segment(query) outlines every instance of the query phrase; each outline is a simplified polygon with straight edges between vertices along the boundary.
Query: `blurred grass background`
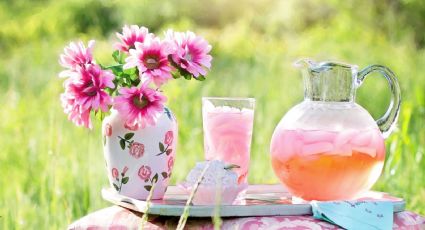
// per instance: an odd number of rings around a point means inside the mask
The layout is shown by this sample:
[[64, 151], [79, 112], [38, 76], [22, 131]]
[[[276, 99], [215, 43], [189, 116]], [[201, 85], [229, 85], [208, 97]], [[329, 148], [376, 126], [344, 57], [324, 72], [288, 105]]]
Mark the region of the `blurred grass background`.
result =
[[[63, 80], [56, 77], [60, 69], [57, 60], [64, 46], [73, 40], [97, 39], [95, 51], [99, 63], [111, 62], [112, 43], [116, 40], [114, 32], [119, 31], [124, 24], [144, 25], [152, 31], [160, 34], [166, 29], [191, 30], [205, 37], [213, 46], [213, 67], [205, 82], [178, 80], [167, 85], [165, 91], [169, 99], [169, 106], [178, 117], [180, 130], [176, 165], [172, 179], [174, 183], [182, 180], [195, 162], [203, 159], [201, 109], [201, 96], [244, 96], [255, 97], [257, 101], [249, 183], [277, 183], [270, 166], [268, 152], [270, 139], [275, 126], [287, 110], [302, 100], [303, 91], [300, 73], [290, 65], [299, 57], [309, 57], [319, 60], [339, 60], [365, 67], [369, 64], [383, 64], [392, 69], [399, 77], [403, 100], [398, 129], [387, 141], [387, 159], [383, 174], [374, 188], [404, 197], [407, 201], [407, 209], [425, 214], [425, 161], [424, 157], [425, 131], [425, 2], [421, 0], [349, 0], [345, 1], [287, 0], [244, 0], [236, 1], [216, 0], [206, 1], [186, 0], [166, 1], [136, 0], [124, 1], [68, 0], [64, 1], [42, 0], [0, 1], [0, 174], [0, 229], [62, 229], [74, 220], [90, 212], [110, 205], [100, 197], [100, 189], [108, 185], [102, 150], [99, 121], [92, 131], [74, 127], [63, 114], [59, 99]], [[377, 119], [383, 114], [389, 103], [389, 88], [382, 77], [369, 77], [357, 94], [357, 101]]]

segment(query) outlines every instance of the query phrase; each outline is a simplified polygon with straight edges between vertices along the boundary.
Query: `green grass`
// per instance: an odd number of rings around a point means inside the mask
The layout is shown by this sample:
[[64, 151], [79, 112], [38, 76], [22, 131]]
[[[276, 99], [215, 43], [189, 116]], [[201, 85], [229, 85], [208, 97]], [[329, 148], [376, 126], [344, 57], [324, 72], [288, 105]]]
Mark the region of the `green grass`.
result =
[[[100, 198], [100, 189], [108, 185], [102, 150], [99, 122], [95, 122], [95, 128], [91, 131], [75, 127], [67, 120], [60, 107], [59, 96], [62, 90], [62, 80], [57, 78], [60, 68], [56, 61], [62, 49], [70, 40], [96, 38], [96, 55], [102, 63], [110, 63], [111, 44], [115, 40], [113, 32], [126, 23], [135, 23], [148, 26], [157, 33], [169, 27], [178, 30], [192, 30], [208, 39], [213, 45], [213, 67], [205, 82], [178, 80], [166, 85], [165, 92], [169, 99], [168, 104], [179, 120], [179, 142], [172, 183], [181, 181], [195, 162], [203, 159], [201, 96], [249, 96], [257, 99], [249, 183], [277, 183], [269, 162], [269, 143], [274, 128], [282, 116], [293, 106], [302, 100], [303, 92], [300, 73], [290, 65], [296, 58], [308, 56], [319, 60], [330, 59], [355, 63], [362, 67], [375, 63], [383, 64], [391, 68], [398, 76], [402, 90], [403, 103], [397, 130], [387, 141], [387, 158], [384, 172], [374, 188], [406, 198], [408, 209], [425, 214], [425, 93], [425, 50], [415, 39], [415, 31], [393, 17], [389, 8], [383, 19], [376, 13], [381, 5], [369, 6], [367, 1], [358, 4], [355, 11], [349, 3], [301, 1], [307, 7], [299, 8], [294, 1], [248, 1], [232, 3], [215, 0], [208, 9], [197, 1], [185, 0], [178, 4], [173, 1], [130, 1], [125, 4], [115, 0], [109, 4], [98, 1], [17, 1], [13, 4], [0, 3], [0, 90], [0, 131], [0, 229], [62, 229], [75, 220], [93, 211], [111, 205]], [[376, 75], [367, 79], [357, 95], [357, 101], [371, 112], [376, 119], [383, 114], [388, 104], [388, 91], [386, 81]], [[81, 15], [81, 8], [88, 14]]]

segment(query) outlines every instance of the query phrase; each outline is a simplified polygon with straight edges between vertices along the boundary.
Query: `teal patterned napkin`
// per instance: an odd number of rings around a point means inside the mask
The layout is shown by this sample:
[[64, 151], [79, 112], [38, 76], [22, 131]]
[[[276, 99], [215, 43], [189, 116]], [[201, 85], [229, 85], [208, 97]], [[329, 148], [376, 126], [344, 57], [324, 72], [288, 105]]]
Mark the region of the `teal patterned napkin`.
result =
[[314, 218], [324, 220], [333, 224], [339, 225], [339, 226], [349, 230], [354, 229], [369, 230], [385, 230], [392, 229], [393, 221], [393, 206], [392, 202], [386, 201], [339, 201], [327, 202], [311, 201]]

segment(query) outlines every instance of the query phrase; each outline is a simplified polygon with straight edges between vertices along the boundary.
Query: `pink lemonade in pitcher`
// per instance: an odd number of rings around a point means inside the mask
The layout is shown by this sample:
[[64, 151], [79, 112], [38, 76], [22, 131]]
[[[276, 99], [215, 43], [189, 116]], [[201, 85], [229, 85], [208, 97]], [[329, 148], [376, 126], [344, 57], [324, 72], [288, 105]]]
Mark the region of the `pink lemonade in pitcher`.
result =
[[241, 109], [228, 106], [214, 106], [208, 102], [204, 102], [203, 107], [203, 118], [204, 142], [205, 160], [221, 160], [229, 164], [234, 164], [239, 166], [240, 168], [233, 169], [239, 174], [238, 182], [243, 183], [247, 182], [247, 176], [250, 159], [250, 150], [253, 126], [254, 109], [244, 108]]
[[383, 165], [385, 157], [385, 150], [383, 138], [379, 130], [371, 129], [362, 131], [352, 130], [348, 130], [339, 132], [317, 131], [293, 130], [277, 130], [273, 139], [280, 140], [272, 142], [271, 151], [272, 165], [276, 175], [292, 194], [306, 200], [322, 200], [343, 199], [347, 197], [354, 197], [360, 193], [370, 188], [380, 175]]
[[[362, 195], [362, 193], [370, 189], [379, 177], [382, 170], [385, 158], [385, 151], [384, 138], [388, 137], [393, 129], [398, 117], [401, 99], [399, 85], [393, 72], [386, 67], [379, 65], [372, 65], [359, 71], [356, 65], [334, 62], [315, 62], [306, 58], [295, 63], [297, 67], [301, 67], [304, 84], [304, 100], [293, 107], [282, 117], [273, 134], [270, 147], [272, 166], [277, 177], [293, 196], [305, 200], [331, 200], [352, 199]], [[355, 102], [356, 92], [370, 72], [377, 72], [384, 76], [388, 82], [392, 93], [390, 105], [385, 114], [380, 118], [376, 120], [361, 106]]]

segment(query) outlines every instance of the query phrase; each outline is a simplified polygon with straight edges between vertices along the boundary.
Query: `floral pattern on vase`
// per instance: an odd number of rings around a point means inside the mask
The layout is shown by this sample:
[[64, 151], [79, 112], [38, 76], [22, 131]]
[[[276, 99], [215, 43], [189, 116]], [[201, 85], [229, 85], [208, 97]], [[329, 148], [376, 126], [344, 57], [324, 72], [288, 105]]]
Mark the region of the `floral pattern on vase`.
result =
[[146, 182], [149, 180], [152, 173], [151, 168], [148, 166], [142, 165], [144, 166], [141, 166], [138, 172], [138, 177], [139, 175], [140, 179], [144, 180]]
[[105, 124], [104, 135], [110, 137], [112, 134], [112, 126], [109, 124], [107, 123]]
[[165, 178], [169, 178], [171, 177], [172, 169], [174, 165], [174, 160], [173, 156], [172, 156], [168, 158], [168, 170], [166, 171], [161, 172], [162, 177], [165, 179]]
[[149, 184], [144, 186], [144, 187], [148, 192], [152, 189], [154, 182], [155, 184], [158, 180], [158, 173], [154, 173], [156, 174], [151, 177], [152, 173], [151, 168], [148, 166], [142, 165], [144, 166], [141, 166], [138, 172], [138, 175], [142, 181], [143, 180], [146, 183], [150, 183], [150, 186]]
[[[117, 168], [112, 168], [112, 177], [116, 180], [112, 184], [116, 191], [120, 192], [123, 185], [127, 184], [128, 180], [129, 182], [129, 177], [126, 177], [126, 173], [128, 170], [128, 168], [129, 167], [125, 166], [120, 175]], [[120, 176], [121, 174], [121, 178]]]
[[165, 135], [164, 140], [163, 142], [159, 142], [159, 147], [160, 153], [157, 154], [157, 156], [161, 155], [165, 153], [167, 156], [170, 155], [173, 150], [170, 146], [172, 145], [173, 139], [173, 133], [172, 131], [168, 131]]
[[[109, 173], [109, 180], [111, 185], [119, 193], [123, 195], [142, 200], [146, 199], [154, 183], [156, 183], [152, 199], [162, 199], [168, 185], [174, 163], [178, 129], [176, 120], [169, 109], [166, 109], [158, 119], [156, 125], [134, 130], [130, 127], [125, 127], [125, 122], [117, 111], [114, 110], [103, 122], [103, 135], [105, 139], [104, 150], [105, 157]], [[120, 176], [114, 171], [127, 166], [126, 176]], [[112, 130], [110, 136], [106, 135], [108, 129]], [[123, 178], [129, 178], [123, 181]]]
[[171, 173], [172, 167], [173, 169], [174, 162], [174, 158], [171, 156], [168, 160], [168, 173]]
[[132, 131], [131, 133], [127, 133], [123, 136], [125, 137], [118, 136], [121, 149], [124, 150], [126, 149], [126, 146], [129, 150], [129, 154], [135, 158], [137, 159], [143, 156], [144, 152], [144, 144], [137, 142], [131, 139], [134, 137], [134, 133]]
[[136, 142], [133, 142], [130, 146], [129, 152], [133, 157], [138, 158], [142, 157], [144, 153], [144, 145], [140, 143]]
[[110, 137], [112, 134], [112, 127], [109, 123], [105, 123], [104, 127], [103, 125], [103, 131], [102, 129], [103, 135], [103, 145], [107, 144], [106, 143], [106, 137]]

